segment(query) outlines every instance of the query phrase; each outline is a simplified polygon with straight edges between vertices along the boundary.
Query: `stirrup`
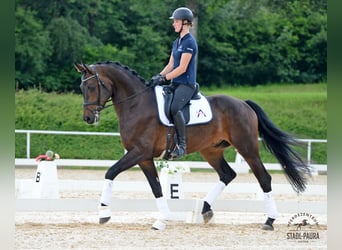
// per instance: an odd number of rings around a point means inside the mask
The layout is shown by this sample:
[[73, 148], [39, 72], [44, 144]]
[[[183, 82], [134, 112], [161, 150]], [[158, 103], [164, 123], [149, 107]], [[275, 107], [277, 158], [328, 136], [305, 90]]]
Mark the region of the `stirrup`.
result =
[[172, 159], [177, 159], [182, 157], [186, 155], [186, 148], [183, 146], [181, 146], [177, 144], [175, 148], [171, 153], [171, 155], [170, 155]]

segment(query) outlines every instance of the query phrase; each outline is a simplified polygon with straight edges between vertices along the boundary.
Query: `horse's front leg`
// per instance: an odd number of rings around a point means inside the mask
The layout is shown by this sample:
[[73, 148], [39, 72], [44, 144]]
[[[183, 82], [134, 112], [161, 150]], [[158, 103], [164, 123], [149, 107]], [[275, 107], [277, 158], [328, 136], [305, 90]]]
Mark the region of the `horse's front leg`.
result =
[[139, 165], [143, 171], [151, 187], [153, 193], [156, 199], [156, 204], [160, 214], [156, 222], [152, 225], [152, 229], [159, 230], [164, 230], [166, 226], [166, 221], [170, 219], [170, 211], [167, 202], [166, 198], [163, 196], [160, 182], [158, 176], [153, 160], [149, 160], [141, 163]]
[[142, 158], [140, 151], [137, 149], [133, 149], [126, 153], [118, 162], [108, 169], [106, 173], [100, 200], [99, 211], [99, 224], [103, 224], [109, 221], [111, 217], [110, 202], [111, 201], [113, 181], [116, 176], [120, 173], [132, 167], [138, 163]]

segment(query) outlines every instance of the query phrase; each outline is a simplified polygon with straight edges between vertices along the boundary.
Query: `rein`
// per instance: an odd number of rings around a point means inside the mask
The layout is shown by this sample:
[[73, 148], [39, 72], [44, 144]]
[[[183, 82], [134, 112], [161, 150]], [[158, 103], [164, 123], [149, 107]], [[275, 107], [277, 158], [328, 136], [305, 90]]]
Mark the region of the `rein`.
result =
[[125, 102], [136, 97], [137, 96], [143, 93], [149, 89], [153, 87], [151, 86], [149, 86], [140, 91], [134, 94], [116, 102], [114, 102], [114, 105], [120, 104]]

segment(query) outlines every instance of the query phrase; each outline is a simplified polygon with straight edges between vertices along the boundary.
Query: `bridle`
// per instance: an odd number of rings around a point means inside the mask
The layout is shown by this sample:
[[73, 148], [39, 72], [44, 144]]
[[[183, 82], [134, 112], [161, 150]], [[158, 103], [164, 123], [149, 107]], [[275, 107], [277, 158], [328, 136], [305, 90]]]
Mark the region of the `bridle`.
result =
[[[119, 104], [127, 101], [141, 94], [149, 89], [153, 87], [154, 86], [149, 86], [138, 92], [121, 100], [111, 103], [113, 104], [103, 105], [101, 103], [101, 91], [102, 87], [109, 92], [111, 92], [104, 83], [100, 77], [96, 69], [96, 67], [94, 64], [94, 68], [95, 74], [90, 76], [85, 79], [81, 78], [81, 85], [85, 82], [91, 79], [96, 78], [98, 85], [97, 83], [98, 91], [97, 100], [93, 102], [87, 102], [87, 101], [83, 103], [83, 106], [86, 107], [90, 105], [96, 105], [96, 107], [94, 111], [93, 111], [97, 117], [98, 116], [100, 111], [113, 105]], [[85, 89], [83, 94], [85, 95], [83, 96], [87, 96], [87, 89]], [[109, 98], [105, 103], [112, 101], [112, 98]]]
[[[101, 79], [96, 69], [96, 66], [94, 66], [94, 68], [95, 74], [90, 76], [85, 79], [81, 78], [81, 85], [87, 81], [91, 79], [96, 78], [98, 84], [97, 85], [98, 90], [97, 93], [98, 93], [96, 101], [92, 102], [85, 101], [83, 104], [84, 107], [86, 107], [90, 105], [96, 105], [95, 111], [95, 114], [106, 108], [107, 108], [113, 105], [113, 104], [106, 105], [102, 105], [101, 102], [101, 92], [102, 86], [107, 92], [111, 92]], [[85, 88], [83, 93], [86, 98], [87, 96], [87, 88]], [[110, 98], [104, 103], [110, 102], [111, 100], [111, 98]]]

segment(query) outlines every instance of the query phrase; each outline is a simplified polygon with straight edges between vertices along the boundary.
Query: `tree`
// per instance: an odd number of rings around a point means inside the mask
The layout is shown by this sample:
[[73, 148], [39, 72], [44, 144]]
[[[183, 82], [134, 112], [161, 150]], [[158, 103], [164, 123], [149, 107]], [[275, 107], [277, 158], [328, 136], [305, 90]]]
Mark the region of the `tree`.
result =
[[26, 10], [20, 6], [16, 9], [15, 16], [16, 20], [15, 33], [15, 64], [16, 78], [21, 88], [25, 82], [36, 83], [39, 81], [39, 77], [46, 71], [46, 60], [52, 54], [49, 33], [45, 30], [40, 20], [36, 18], [36, 12], [30, 10]]
[[246, 0], [233, 0], [227, 3], [219, 2], [209, 8], [201, 9], [200, 15], [201, 25], [199, 44], [201, 55], [199, 63], [199, 82], [207, 85], [214, 84], [219, 86], [225, 84], [244, 84], [253, 85], [271, 82], [317, 82], [326, 80], [326, 52], [327, 48], [326, 21], [326, 11], [322, 9], [317, 10], [320, 5], [310, 5], [311, 0], [281, 2], [282, 9], [267, 0], [258, 1]]
[[[51, 20], [51, 21], [47, 28], [49, 31], [52, 43], [54, 49], [53, 56], [53, 61], [56, 63], [61, 65], [66, 64], [72, 64], [76, 60], [82, 57], [83, 51], [84, 46], [90, 41], [90, 36], [87, 29], [79, 24], [77, 21], [69, 17], [59, 17]], [[97, 43], [101, 45], [101, 42]]]
[[119, 61], [135, 70], [147, 79], [161, 70], [169, 58], [172, 42], [177, 36], [172, 26], [172, 21], [168, 18], [177, 7], [185, 6], [193, 10], [195, 18], [192, 31], [197, 38], [199, 48], [198, 59], [198, 82], [202, 85], [248, 84], [252, 85], [276, 82], [317, 82], [326, 80], [327, 28], [326, 0], [291, 0], [287, 1], [275, 0], [220, 0], [216, 1], [194, 0], [147, 0], [143, 2], [132, 0], [62, 0], [37, 0], [33, 1], [16, 0], [16, 15], [17, 21], [15, 37], [16, 45], [16, 77], [25, 88], [40, 85], [47, 91], [78, 91], [79, 75], [73, 70], [72, 62], [83, 60], [86, 64], [98, 61]]

